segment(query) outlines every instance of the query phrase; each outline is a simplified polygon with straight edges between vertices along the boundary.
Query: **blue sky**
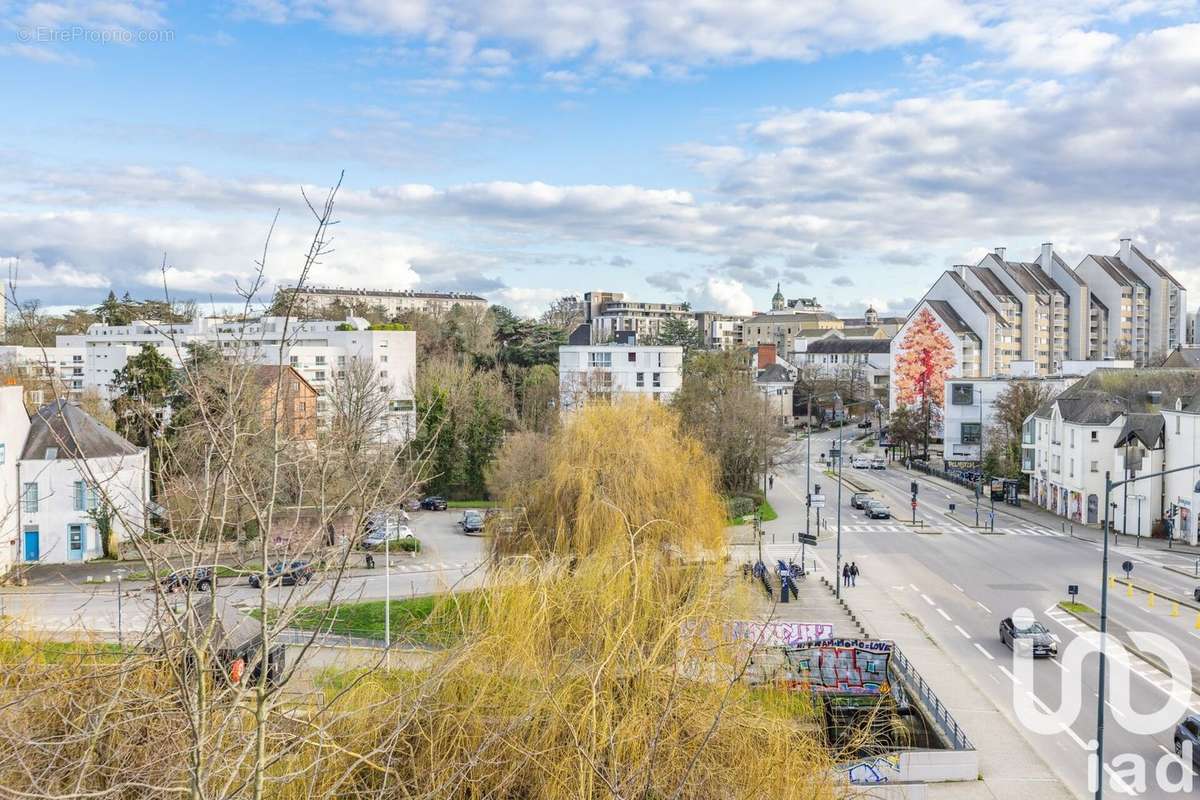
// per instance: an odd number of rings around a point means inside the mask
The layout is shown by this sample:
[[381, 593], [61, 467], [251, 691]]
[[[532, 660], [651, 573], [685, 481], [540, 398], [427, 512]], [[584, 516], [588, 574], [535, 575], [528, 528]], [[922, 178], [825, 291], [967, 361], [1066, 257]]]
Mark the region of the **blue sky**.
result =
[[774, 0], [631, 2], [298, 0], [181, 4], [150, 2], [0, 2], [0, 91], [9, 112], [0, 132], [0, 265], [15, 272], [18, 298], [53, 305], [94, 303], [111, 288], [145, 297], [162, 294], [158, 265], [166, 256], [171, 293], [226, 303], [251, 272], [276, 209], [280, 216], [266, 270], [271, 282], [294, 278], [311, 229], [299, 188], [321, 191], [345, 171], [334, 249], [312, 276], [324, 284], [476, 291], [530, 314], [555, 297], [596, 288], [738, 312], [766, 306], [777, 281], [789, 296], [815, 295], [834, 309], [857, 313], [868, 302], [903, 314], [942, 270], [1000, 245], [1025, 258], [1049, 240], [1072, 265], [1088, 252], [1115, 253], [1118, 238], [1130, 234], [1169, 266], [1200, 300], [1200, 14], [1194, 1], [1091, 0], [999, 3], [938, 0], [787, 3]]

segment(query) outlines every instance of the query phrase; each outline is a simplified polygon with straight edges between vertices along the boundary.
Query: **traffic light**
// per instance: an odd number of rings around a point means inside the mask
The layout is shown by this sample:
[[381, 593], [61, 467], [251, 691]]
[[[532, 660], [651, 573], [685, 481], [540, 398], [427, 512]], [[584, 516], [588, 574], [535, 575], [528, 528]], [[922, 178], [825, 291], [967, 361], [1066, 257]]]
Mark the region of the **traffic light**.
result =
[[918, 481], [912, 481], [910, 486], [911, 490], [911, 493], [914, 498], [918, 495]]

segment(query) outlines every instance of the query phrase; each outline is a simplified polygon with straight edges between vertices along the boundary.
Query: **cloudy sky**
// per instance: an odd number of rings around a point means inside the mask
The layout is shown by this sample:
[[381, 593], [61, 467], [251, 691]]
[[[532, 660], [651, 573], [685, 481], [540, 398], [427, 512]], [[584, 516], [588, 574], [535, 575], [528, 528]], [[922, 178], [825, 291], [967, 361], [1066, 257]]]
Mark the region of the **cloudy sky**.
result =
[[1073, 266], [1086, 252], [1113, 253], [1121, 236], [1132, 236], [1169, 266], [1200, 302], [1200, 10], [1194, 0], [801, 0], [329, 0], [228, 0], [212, 4], [140, 2], [0, 2], [0, 92], [8, 112], [0, 129], [0, 266], [15, 272], [19, 297], [53, 305], [94, 303], [110, 289], [161, 297], [164, 256], [171, 293], [226, 302], [252, 273], [277, 210], [266, 274], [273, 282], [294, 279], [312, 227], [300, 190], [322, 193], [344, 171], [334, 248], [313, 275], [322, 284], [476, 291], [528, 314], [564, 294], [600, 288], [742, 313], [766, 306], [778, 281], [788, 296], [815, 295], [834, 309], [859, 312], [867, 302], [903, 314], [944, 268], [1006, 245], [1010, 257], [1031, 258], [1049, 240]]

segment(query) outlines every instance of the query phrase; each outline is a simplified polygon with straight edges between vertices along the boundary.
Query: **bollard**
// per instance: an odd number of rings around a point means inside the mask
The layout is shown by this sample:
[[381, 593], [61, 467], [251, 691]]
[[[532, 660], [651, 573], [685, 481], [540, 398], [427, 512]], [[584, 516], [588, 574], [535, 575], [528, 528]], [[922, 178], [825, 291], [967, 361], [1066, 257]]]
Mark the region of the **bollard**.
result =
[[1132, 583], [1127, 583], [1127, 587], [1126, 596], [1131, 598], [1133, 595], [1133, 588]]
[[1179, 602], [1173, 602], [1170, 617], [1179, 617]]
[[1197, 612], [1196, 618], [1194, 624], [1194, 628], [1200, 631], [1200, 612]]
[[1114, 575], [1109, 575], [1109, 589], [1116, 589], [1116, 579]]
[[1153, 609], [1155, 606], [1155, 594], [1151, 592], [1152, 593], [1148, 593], [1148, 608]]

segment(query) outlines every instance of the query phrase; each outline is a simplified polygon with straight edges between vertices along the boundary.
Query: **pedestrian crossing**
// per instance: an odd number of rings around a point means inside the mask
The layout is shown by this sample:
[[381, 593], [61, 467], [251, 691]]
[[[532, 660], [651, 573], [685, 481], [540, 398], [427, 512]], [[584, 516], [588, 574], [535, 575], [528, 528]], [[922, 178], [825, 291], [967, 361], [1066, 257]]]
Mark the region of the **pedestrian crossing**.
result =
[[[905, 533], [915, 531], [919, 532], [923, 529], [895, 523], [852, 523], [841, 525], [844, 533]], [[1035, 526], [1026, 527], [999, 527], [995, 529], [996, 534], [1024, 536], [1064, 537], [1062, 532]], [[981, 531], [966, 526], [951, 524], [939, 524], [935, 522], [926, 524], [927, 531], [948, 534], [971, 534], [980, 535]]]
[[[394, 556], [391, 560], [391, 569], [400, 573], [416, 572], [427, 572], [456, 570], [469, 571], [479, 566], [482, 562], [460, 562], [456, 563], [438, 562], [414, 562], [402, 560]], [[376, 569], [383, 569], [383, 559], [379, 557]]]

